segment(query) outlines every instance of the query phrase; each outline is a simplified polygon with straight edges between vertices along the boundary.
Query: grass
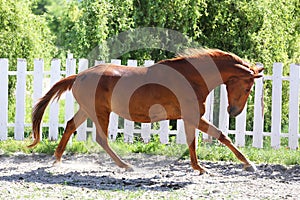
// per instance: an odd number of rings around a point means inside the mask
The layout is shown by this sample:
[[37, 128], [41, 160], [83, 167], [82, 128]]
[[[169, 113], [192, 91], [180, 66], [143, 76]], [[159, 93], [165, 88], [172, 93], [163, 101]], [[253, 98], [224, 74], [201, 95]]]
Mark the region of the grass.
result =
[[[148, 144], [143, 143], [137, 139], [131, 144], [122, 142], [124, 138], [120, 137], [115, 141], [110, 143], [111, 147], [121, 156], [132, 153], [141, 153], [179, 157], [183, 159], [189, 159], [189, 154], [187, 145], [175, 144], [175, 137], [170, 137], [170, 143], [166, 145], [159, 142], [158, 136], [154, 136]], [[266, 163], [290, 165], [300, 165], [300, 154], [299, 150], [290, 150], [283, 147], [277, 150], [273, 149], [266, 144], [265, 144], [263, 149], [259, 149], [251, 147], [251, 144], [247, 144], [245, 148], [239, 148], [250, 160], [256, 163]], [[5, 141], [0, 141], [0, 151], [4, 154], [9, 155], [15, 152], [22, 152], [27, 154], [35, 152], [36, 153], [44, 153], [53, 155], [59, 141], [50, 141], [46, 139], [42, 140], [39, 145], [33, 149], [28, 149], [27, 147], [31, 142], [30, 138], [23, 141], [17, 141], [13, 139], [9, 139]], [[209, 143], [204, 143], [200, 142], [197, 151], [198, 158], [201, 160], [220, 161], [228, 161], [239, 162], [233, 153], [225, 146], [221, 145], [217, 142]], [[73, 138], [72, 145], [67, 145], [66, 153], [97, 153], [104, 152], [100, 146], [90, 138], [85, 142], [80, 142]]]

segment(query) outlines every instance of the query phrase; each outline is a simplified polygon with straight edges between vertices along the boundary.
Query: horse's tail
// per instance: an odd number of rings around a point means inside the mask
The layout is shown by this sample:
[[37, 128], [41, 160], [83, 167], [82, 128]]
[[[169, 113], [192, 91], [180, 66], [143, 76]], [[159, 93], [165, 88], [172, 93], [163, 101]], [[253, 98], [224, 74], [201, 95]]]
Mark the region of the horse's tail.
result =
[[47, 106], [52, 99], [56, 99], [59, 100], [60, 96], [66, 91], [71, 89], [75, 80], [77, 76], [78, 75], [72, 75], [70, 76], [65, 78], [61, 80], [54, 85], [52, 87], [38, 102], [34, 107], [32, 113], [32, 130], [34, 138], [34, 140], [32, 144], [27, 147], [31, 148], [37, 145], [37, 144], [40, 140], [40, 126], [44, 112]]

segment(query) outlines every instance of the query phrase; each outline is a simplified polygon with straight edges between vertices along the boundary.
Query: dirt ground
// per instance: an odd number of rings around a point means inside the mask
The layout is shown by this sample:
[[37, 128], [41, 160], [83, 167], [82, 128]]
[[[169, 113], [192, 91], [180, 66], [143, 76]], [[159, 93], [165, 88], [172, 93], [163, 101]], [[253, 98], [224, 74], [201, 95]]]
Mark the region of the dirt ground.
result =
[[225, 162], [200, 162], [214, 174], [200, 175], [191, 169], [189, 160], [179, 160], [162, 156], [153, 156], [142, 154], [134, 154], [123, 156], [124, 160], [134, 165], [134, 172], [128, 172], [118, 168], [106, 154], [64, 155], [63, 165], [53, 167], [52, 164], [54, 157], [47, 155], [28, 155], [19, 153], [11, 156], [0, 156], [0, 199], [120, 199], [235, 199], [300, 199], [300, 166], [293, 166], [287, 167], [279, 165], [259, 164], [257, 172], [249, 172], [243, 171], [241, 164]]

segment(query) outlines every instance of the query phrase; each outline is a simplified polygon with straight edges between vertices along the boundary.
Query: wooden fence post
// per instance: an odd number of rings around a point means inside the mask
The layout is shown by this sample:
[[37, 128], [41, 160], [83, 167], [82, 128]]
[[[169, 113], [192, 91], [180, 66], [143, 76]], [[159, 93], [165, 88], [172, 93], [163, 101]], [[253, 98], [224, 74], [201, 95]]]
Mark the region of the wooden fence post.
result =
[[[58, 118], [59, 112], [59, 104], [57, 101], [53, 101], [50, 106], [49, 119], [49, 140], [57, 140], [58, 138], [59, 116]], [[53, 59], [51, 62], [50, 82], [51, 87], [58, 81], [60, 80], [60, 69], [61, 63], [59, 59]]]
[[[111, 138], [115, 138], [117, 137], [118, 127], [118, 122], [119, 116], [116, 114], [112, 112], [111, 111], [110, 117], [108, 129], [108, 137]], [[121, 65], [121, 60], [117, 59], [112, 59], [111, 62], [112, 64]]]
[[[71, 91], [66, 91], [65, 96], [65, 124], [73, 117], [74, 113], [74, 98]], [[71, 75], [76, 74], [76, 59], [73, 59], [71, 55], [69, 54], [67, 55], [71, 57], [68, 57], [66, 60], [66, 77], [70, 76]]]
[[15, 133], [14, 138], [17, 140], [23, 140], [24, 138], [24, 133], [25, 113], [25, 105], [26, 85], [26, 76], [27, 64], [25, 59], [18, 59], [17, 62], [17, 73], [16, 92], [16, 107], [15, 126]]
[[177, 120], [177, 129], [176, 127], [177, 131], [176, 142], [178, 144], [185, 144], [187, 143], [186, 140], [184, 123], [182, 119], [178, 119], [180, 120]]
[[290, 67], [290, 87], [289, 108], [289, 133], [288, 137], [289, 139], [289, 143], [288, 141], [289, 148], [294, 150], [298, 148], [299, 146], [298, 142], [299, 140], [299, 135], [298, 137], [299, 131], [299, 97], [300, 77], [300, 65], [295, 64], [291, 64]]
[[8, 124], [8, 68], [8, 59], [0, 59], [0, 78], [1, 82], [0, 87], [0, 140], [7, 140], [7, 136], [8, 130], [7, 132]]
[[235, 140], [235, 144], [240, 147], [244, 147], [245, 146], [245, 142], [246, 138], [245, 139], [246, 131], [246, 125], [247, 107], [247, 102], [242, 112], [236, 118], [236, 131]]
[[271, 147], [278, 149], [280, 148], [280, 143], [281, 123], [282, 102], [282, 76], [283, 64], [281, 63], [274, 63], [273, 65], [272, 86], [272, 113], [271, 134]]
[[[71, 91], [66, 91], [65, 96], [65, 128], [67, 123], [74, 115], [74, 99], [73, 95]], [[73, 58], [73, 54], [68, 54], [68, 56], [66, 60], [66, 77], [70, 76], [71, 75], [76, 74], [76, 59]], [[72, 144], [73, 133], [70, 138], [68, 143], [71, 144]]]
[[[150, 137], [151, 127], [151, 123], [142, 123], [141, 126], [141, 137], [142, 137], [144, 142], [146, 143], [150, 142], [151, 136]], [[154, 64], [154, 61], [150, 60], [145, 60], [144, 63], [144, 67], [148, 67]]]
[[44, 60], [42, 59], [35, 59], [34, 62], [33, 80], [33, 95], [32, 93], [33, 100], [33, 104], [36, 104], [40, 97], [41, 99], [43, 91], [43, 82], [44, 64]]
[[220, 102], [219, 119], [219, 129], [226, 135], [228, 135], [229, 123], [229, 115], [227, 111], [228, 102], [226, 86], [225, 85], [221, 85], [220, 88]]
[[260, 78], [255, 80], [255, 90], [254, 114], [253, 141], [253, 147], [262, 148], [263, 146], [263, 78]]
[[169, 120], [164, 120], [159, 122], [160, 126], [160, 128], [158, 132], [160, 138], [160, 142], [163, 144], [168, 144], [169, 142], [169, 131], [170, 133], [169, 125], [169, 123], [170, 125]]
[[[33, 95], [32, 93], [33, 101], [33, 106], [37, 103], [38, 99], [42, 97], [43, 89], [43, 83], [44, 65], [44, 60], [42, 59], [35, 59], [34, 62], [33, 80]], [[40, 133], [40, 138], [42, 138], [42, 132], [41, 130]], [[42, 125], [40, 128], [40, 130], [42, 129]]]
[[[126, 119], [124, 119], [124, 141], [130, 143], [134, 142], [133, 141], [134, 135], [133, 136], [134, 128], [134, 122]], [[132, 66], [137, 67], [137, 61], [135, 60], [128, 60], [127, 65], [128, 66]]]
[[[87, 138], [87, 132], [86, 134], [87, 128], [87, 120], [84, 120], [86, 121], [82, 123], [77, 129], [77, 140], [80, 141], [85, 141]], [[88, 69], [88, 60], [86, 59], [79, 59], [78, 68], [78, 73], [79, 73], [87, 69]], [[76, 121], [75, 122], [76, 124]]]
[[[215, 90], [211, 91], [206, 100], [206, 111], [204, 115], [205, 118], [212, 123], [213, 123], [213, 118], [214, 102], [214, 91]], [[202, 137], [203, 141], [208, 142], [212, 142], [212, 137], [205, 133], [202, 133]], [[199, 133], [198, 130], [197, 132]]]

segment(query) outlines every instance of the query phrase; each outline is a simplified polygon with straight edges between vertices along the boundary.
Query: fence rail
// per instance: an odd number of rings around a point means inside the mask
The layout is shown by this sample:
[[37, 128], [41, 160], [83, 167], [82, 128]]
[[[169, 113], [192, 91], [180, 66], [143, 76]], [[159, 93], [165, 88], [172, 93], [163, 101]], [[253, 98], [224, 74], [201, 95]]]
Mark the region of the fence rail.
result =
[[[218, 127], [226, 134], [234, 134], [236, 145], [245, 147], [246, 135], [251, 135], [253, 138], [253, 147], [262, 148], [264, 136], [271, 137], [271, 146], [274, 148], [280, 148], [280, 137], [288, 137], [288, 147], [296, 150], [299, 146], [299, 108], [300, 66], [296, 64], [290, 64], [290, 76], [286, 77], [282, 77], [283, 63], [274, 63], [273, 68], [273, 75], [269, 76], [264, 76], [264, 79], [259, 79], [255, 80], [253, 123], [253, 131], [246, 130], [247, 117], [247, 105], [240, 115], [236, 118], [234, 131], [229, 129], [229, 116], [227, 112], [227, 97], [225, 85], [220, 85], [220, 103], [216, 108], [215, 101], [214, 92], [210, 93], [206, 102], [206, 111], [205, 116], [210, 122], [214, 120], [214, 110], [219, 106], [218, 119]], [[65, 67], [65, 71], [61, 70], [61, 62], [58, 58], [51, 61], [51, 71], [44, 71], [44, 60], [35, 58], [33, 71], [27, 71], [27, 61], [23, 59], [17, 59], [17, 71], [9, 71], [9, 64], [8, 59], [0, 59], [0, 133], [0, 140], [6, 140], [8, 137], [8, 131], [9, 127], [14, 127], [14, 139], [23, 141], [25, 128], [31, 126], [30, 120], [26, 120], [26, 116], [30, 115], [32, 105], [56, 82], [63, 76], [68, 76], [84, 70], [88, 68], [88, 60], [80, 58], [77, 64], [75, 59], [71, 57], [66, 59]], [[134, 121], [124, 120], [124, 124], [120, 124], [119, 118], [116, 114], [112, 113], [110, 117], [109, 132], [109, 136], [112, 140], [116, 139], [118, 133], [123, 133], [125, 142], [132, 142], [134, 134], [139, 133], [145, 142], [149, 142], [151, 134], [158, 134], [162, 143], [168, 143], [169, 139], [169, 135], [176, 135], [176, 139], [177, 143], [185, 143], [184, 127], [182, 120], [177, 120], [177, 125], [176, 130], [169, 130], [170, 123], [169, 120], [160, 121], [158, 130], [153, 129], [150, 123], [142, 123], [140, 129], [136, 129]], [[42, 127], [49, 127], [49, 139], [54, 140], [58, 139], [58, 127], [64, 127], [66, 123], [73, 115], [77, 107], [71, 92], [68, 91], [63, 98], [65, 103], [64, 112], [64, 120], [59, 120], [61, 103], [53, 102], [50, 106], [48, 113], [48, 119], [46, 123], [42, 123]], [[272, 107], [271, 132], [264, 132], [263, 98], [263, 84], [264, 80], [272, 81]], [[282, 107], [282, 85], [283, 81], [288, 81], [290, 86], [289, 97], [289, 124], [288, 133], [282, 133], [281, 129]], [[8, 89], [9, 81], [11, 76], [16, 76], [15, 101], [15, 114], [13, 122], [9, 121], [8, 116], [8, 110], [9, 104]], [[95, 138], [95, 130], [94, 126], [90, 127], [86, 121], [77, 130], [77, 139], [82, 141], [87, 139], [87, 132], [91, 132], [94, 140]], [[26, 86], [27, 80], [30, 75], [32, 78], [32, 90], [27, 90]], [[137, 60], [128, 60], [127, 66], [137, 66]], [[144, 64], [147, 67], [155, 62], [147, 60]], [[113, 59], [110, 63], [121, 64], [120, 60]], [[204, 132], [202, 136], [204, 140], [211, 140]], [[95, 65], [103, 62], [95, 61]], [[196, 129], [196, 137], [200, 134]], [[28, 105], [29, 100], [32, 104]]]

